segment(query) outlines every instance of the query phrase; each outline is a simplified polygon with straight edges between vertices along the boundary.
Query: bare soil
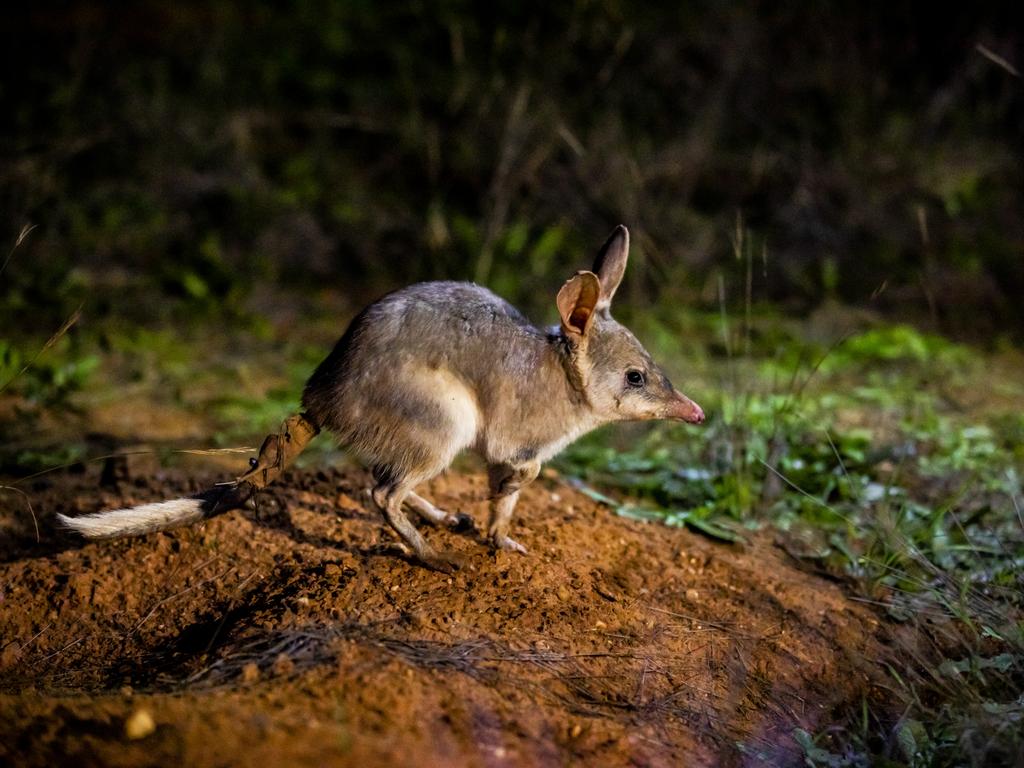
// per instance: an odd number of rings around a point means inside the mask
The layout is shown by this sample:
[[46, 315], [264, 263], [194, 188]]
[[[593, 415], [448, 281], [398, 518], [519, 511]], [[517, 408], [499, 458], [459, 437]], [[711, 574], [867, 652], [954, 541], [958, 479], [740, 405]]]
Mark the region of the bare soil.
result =
[[[357, 470], [295, 471], [258, 498], [258, 504], [189, 528], [128, 540], [85, 544], [53, 529], [54, 512], [81, 513], [182, 495], [223, 478], [147, 467], [143, 472], [110, 472], [111, 467], [48, 475], [27, 488], [42, 540], [19, 493], [0, 494], [0, 765], [458, 765], [798, 765], [804, 759], [791, 734], [799, 727], [815, 733], [841, 711], [887, 705], [878, 660], [885, 657], [886, 629], [869, 606], [851, 599], [838, 584], [803, 570], [764, 533], [743, 546], [720, 544], [690, 532], [620, 518], [550, 475], [524, 490], [512, 534], [530, 550], [529, 556], [490, 552], [475, 532], [426, 531], [432, 543], [465, 556], [465, 567], [450, 578], [404, 560], [365, 499], [366, 475]], [[440, 506], [486, 519], [485, 483], [482, 476], [453, 473], [432, 483], [427, 494]]]

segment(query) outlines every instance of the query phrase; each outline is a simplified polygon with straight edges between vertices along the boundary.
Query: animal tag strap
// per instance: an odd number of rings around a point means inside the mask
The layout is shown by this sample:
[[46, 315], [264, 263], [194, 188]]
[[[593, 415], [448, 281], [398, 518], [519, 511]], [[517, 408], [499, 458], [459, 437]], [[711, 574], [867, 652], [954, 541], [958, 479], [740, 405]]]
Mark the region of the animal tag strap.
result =
[[303, 414], [296, 414], [285, 420], [279, 433], [268, 436], [264, 441], [256, 458], [250, 459], [251, 468], [236, 480], [237, 484], [247, 483], [256, 489], [261, 489], [273, 483], [290, 463], [321, 430]]

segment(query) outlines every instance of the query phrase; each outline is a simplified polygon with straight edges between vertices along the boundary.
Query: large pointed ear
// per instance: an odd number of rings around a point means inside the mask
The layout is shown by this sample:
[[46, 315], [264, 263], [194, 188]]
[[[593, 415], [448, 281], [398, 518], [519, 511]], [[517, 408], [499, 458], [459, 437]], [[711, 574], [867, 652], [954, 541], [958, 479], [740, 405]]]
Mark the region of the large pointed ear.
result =
[[625, 226], [618, 225], [604, 244], [595, 260], [593, 271], [599, 278], [601, 290], [597, 310], [603, 312], [608, 310], [612, 299], [623, 277], [627, 263], [629, 247], [629, 232]]
[[601, 284], [597, 276], [593, 272], [581, 271], [563, 285], [557, 296], [556, 303], [561, 319], [562, 328], [567, 338], [577, 343], [585, 340], [594, 319], [596, 307], [600, 300]]

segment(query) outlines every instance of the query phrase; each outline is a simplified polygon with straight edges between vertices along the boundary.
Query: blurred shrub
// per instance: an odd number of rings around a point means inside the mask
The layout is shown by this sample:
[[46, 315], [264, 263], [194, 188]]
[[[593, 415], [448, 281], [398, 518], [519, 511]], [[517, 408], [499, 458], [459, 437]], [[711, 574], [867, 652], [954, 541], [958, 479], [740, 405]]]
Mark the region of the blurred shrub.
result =
[[82, 355], [74, 344], [63, 338], [40, 351], [29, 353], [6, 339], [0, 337], [0, 393], [18, 395], [34, 405], [47, 407], [67, 405], [68, 396], [83, 387], [101, 362], [96, 355]]
[[743, 264], [729, 258], [736, 211], [769, 248], [768, 262], [754, 271], [766, 295], [796, 307], [812, 307], [826, 294], [862, 302], [887, 280], [877, 305], [979, 333], [1024, 321], [1018, 295], [1024, 286], [1021, 156], [1024, 127], [1020, 82], [974, 50], [977, 42], [1008, 53], [1019, 39], [1017, 16], [1008, 4], [922, 15], [906, 4], [850, 5], [582, 2], [535, 5], [456, 2], [399, 4], [305, 0], [268, 4], [215, 1], [198, 5], [69, 3], [10, 11], [3, 35], [0, 219], [14, 231], [29, 219], [42, 228], [17, 291], [51, 290], [73, 267], [86, 274], [91, 296], [123, 289], [113, 277], [152, 287], [187, 307], [235, 310], [254, 282], [335, 287], [361, 297], [415, 279], [445, 276], [483, 280], [519, 302], [536, 305], [568, 273], [581, 266], [612, 224], [626, 221], [634, 233], [634, 263], [627, 281], [634, 297], [715, 303], [715, 271], [742, 279]]

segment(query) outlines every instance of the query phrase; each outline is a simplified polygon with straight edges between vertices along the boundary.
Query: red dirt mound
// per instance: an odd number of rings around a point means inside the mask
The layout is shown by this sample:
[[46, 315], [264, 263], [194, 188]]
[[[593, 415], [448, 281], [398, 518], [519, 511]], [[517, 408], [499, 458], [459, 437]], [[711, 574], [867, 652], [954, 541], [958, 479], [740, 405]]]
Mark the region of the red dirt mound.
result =
[[[0, 763], [11, 765], [577, 765], [800, 764], [803, 756], [791, 738], [797, 726], [814, 732], [835, 711], [881, 695], [874, 663], [884, 653], [878, 624], [870, 609], [848, 599], [837, 585], [801, 571], [762, 535], [745, 548], [719, 544], [688, 532], [619, 518], [557, 480], [540, 481], [523, 492], [513, 534], [532, 554], [491, 553], [474, 532], [427, 531], [431, 542], [465, 556], [465, 567], [450, 578], [403, 560], [365, 500], [366, 476], [359, 472], [289, 472], [282, 484], [262, 494], [255, 509], [232, 512], [200, 526], [131, 540], [85, 544], [52, 530], [53, 512], [78, 513], [176, 496], [205, 487], [172, 472], [98, 493], [94, 473], [69, 475], [36, 487], [31, 495], [44, 539], [39, 543], [17, 497], [3, 497], [6, 540], [0, 547]], [[483, 478], [452, 475], [433, 482], [427, 494], [441, 507], [485, 517]]]

